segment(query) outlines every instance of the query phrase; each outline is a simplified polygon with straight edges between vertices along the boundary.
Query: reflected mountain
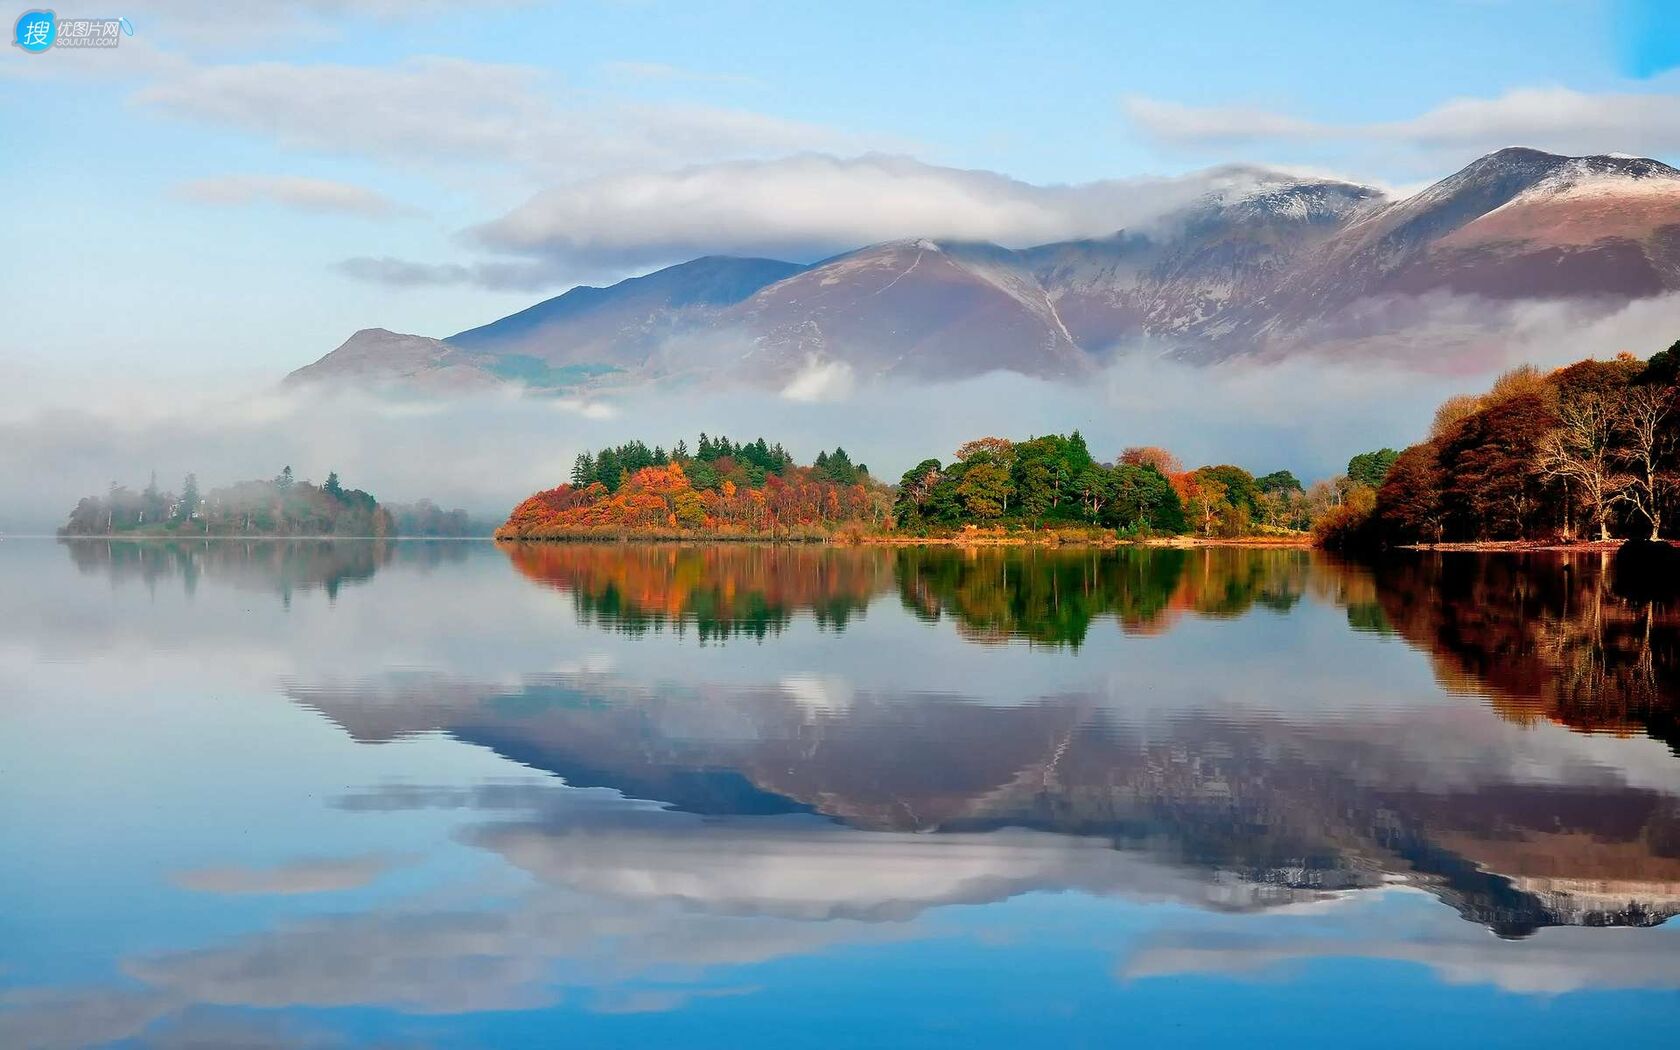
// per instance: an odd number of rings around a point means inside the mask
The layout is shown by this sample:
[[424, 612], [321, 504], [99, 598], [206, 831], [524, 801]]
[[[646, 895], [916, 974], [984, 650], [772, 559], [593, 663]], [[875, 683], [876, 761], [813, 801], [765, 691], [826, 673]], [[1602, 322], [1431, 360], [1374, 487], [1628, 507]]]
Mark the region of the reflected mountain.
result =
[[334, 598], [342, 588], [367, 582], [381, 569], [396, 564], [422, 569], [466, 559], [469, 545], [458, 541], [350, 539], [296, 539], [250, 540], [208, 538], [203, 540], [66, 538], [59, 540], [80, 573], [107, 577], [116, 585], [138, 584], [154, 591], [160, 584], [178, 582], [190, 597], [202, 581], [249, 591], [278, 594], [287, 603], [293, 594], [319, 590]]
[[[845, 834], [983, 836], [1024, 831], [1103, 848], [1174, 871], [1217, 906], [1257, 907], [1401, 883], [1423, 889], [1505, 937], [1553, 925], [1653, 925], [1680, 911], [1680, 787], [1673, 770], [1622, 764], [1653, 761], [1646, 735], [1675, 746], [1674, 703], [1680, 692], [1680, 609], [1656, 597], [1631, 598], [1598, 556], [1406, 556], [1363, 568], [1294, 550], [848, 548], [535, 544], [476, 550], [569, 597], [574, 614], [629, 657], [594, 664], [574, 653], [541, 652], [543, 633], [504, 648], [489, 645], [510, 627], [498, 605], [438, 624], [453, 633], [475, 623], [474, 665], [447, 672], [352, 667], [333, 680], [308, 672], [284, 688], [365, 743], [440, 731], [582, 788], [597, 788], [731, 826], [765, 851], [787, 821], [817, 822], [823, 850], [844, 849]], [[122, 583], [208, 580], [281, 594], [360, 583], [396, 563], [423, 568], [468, 556], [464, 543], [214, 542], [67, 542], [77, 569]], [[1448, 697], [1399, 704], [1361, 698], [1381, 685], [1358, 661], [1325, 676], [1297, 663], [1267, 668], [1267, 648], [1308, 630], [1331, 632], [1312, 652], [1341, 654], [1357, 634], [1394, 638], [1426, 654]], [[749, 662], [689, 663], [655, 636], [664, 630], [711, 640], [779, 641]], [[527, 856], [543, 836], [571, 832], [536, 820], [518, 826]], [[706, 825], [693, 833], [694, 849], [729, 848]], [[800, 616], [820, 628], [820, 646], [787, 628]], [[1197, 638], [1186, 659], [1168, 660], [1176, 636]], [[889, 657], [878, 646], [923, 630]], [[1032, 879], [998, 881], [1020, 893]]]
[[[581, 786], [601, 786], [701, 816], [739, 818], [811, 813], [859, 833], [971, 837], [1024, 829], [1080, 845], [1093, 841], [1176, 872], [1204, 906], [1260, 907], [1399, 882], [1420, 887], [1502, 936], [1519, 937], [1552, 925], [1652, 925], [1680, 912], [1680, 797], [1596, 773], [1585, 783], [1551, 781], [1523, 770], [1550, 761], [1539, 740], [1501, 766], [1477, 770], [1474, 759], [1509, 746], [1513, 730], [1487, 719], [1481, 736], [1433, 711], [1402, 718], [1291, 720], [1260, 712], [1194, 710], [1156, 724], [1133, 723], [1097, 695], [1045, 695], [1000, 708], [958, 698], [852, 693], [841, 707], [814, 707], [799, 682], [737, 688], [658, 689], [613, 675], [583, 673], [536, 678], [512, 691], [412, 678], [402, 685], [290, 689], [291, 694], [366, 743], [440, 730]], [[787, 828], [737, 820], [726, 837], [715, 824], [693, 829], [679, 854], [719, 852], [710, 863], [724, 864], [747, 833], [762, 853]], [[571, 841], [575, 827], [538, 820], [489, 833], [486, 842], [517, 842], [522, 856], [564, 854], [575, 878], [579, 851], [544, 839]], [[1034, 886], [1009, 883], [1009, 892], [1067, 887], [1055, 881]], [[822, 851], [844, 850], [845, 838], [821, 837]], [[597, 832], [586, 852], [604, 851]]]
[[[6, 761], [18, 860], [0, 871], [18, 901], [0, 1003], [0, 1045], [247, 1045], [294, 1022], [450, 1044], [538, 1045], [561, 1029], [587, 1042], [726, 1044], [797, 1009], [856, 1011], [853, 988], [913, 990], [930, 1015], [998, 1006], [1004, 1044], [1040, 1043], [1070, 993], [1087, 1005], [1073, 1035], [1213, 993], [1257, 1017], [1278, 994], [1313, 1002], [1363, 991], [1373, 1012], [1404, 1004], [1434, 1026], [1482, 1017], [1501, 1034], [1532, 1013], [1546, 1033], [1569, 1008], [1594, 1032], [1620, 1018], [1659, 1032], [1680, 973], [1680, 767], [1664, 725], [1676, 697], [1674, 608], [1662, 592], [1631, 588], [1597, 558], [1409, 556], [1361, 567], [1300, 551], [644, 547], [210, 540], [1, 546], [9, 583], [0, 695], [10, 697]], [[966, 969], [927, 995], [915, 974], [945, 973], [959, 956]]]

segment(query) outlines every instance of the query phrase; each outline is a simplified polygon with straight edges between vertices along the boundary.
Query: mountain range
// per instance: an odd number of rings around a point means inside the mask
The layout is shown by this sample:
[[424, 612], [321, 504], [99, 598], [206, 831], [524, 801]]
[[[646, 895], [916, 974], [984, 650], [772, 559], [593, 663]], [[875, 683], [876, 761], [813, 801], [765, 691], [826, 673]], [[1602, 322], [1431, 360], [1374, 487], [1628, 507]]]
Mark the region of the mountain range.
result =
[[994, 244], [911, 238], [864, 247], [811, 264], [709, 255], [602, 288], [581, 286], [491, 323], [441, 339], [368, 328], [288, 378], [288, 383], [401, 382], [446, 391], [511, 383], [558, 390], [690, 379], [733, 379], [779, 386], [810, 367], [836, 364], [863, 378], [948, 379], [1002, 370], [1055, 379], [1078, 379], [1123, 352], [1139, 350], [1199, 362], [1336, 350], [1346, 354], [1368, 344], [1422, 344], [1433, 306], [1466, 296], [1483, 334], [1497, 336], [1502, 304], [1561, 299], [1615, 305], [1680, 289], [1680, 171], [1654, 160], [1616, 155], [1566, 157], [1519, 147], [1492, 153], [1415, 194], [1395, 199], [1372, 187], [1256, 169], [1227, 169], [1242, 188], [1217, 191], [1154, 222], [1103, 237], [1012, 249]]

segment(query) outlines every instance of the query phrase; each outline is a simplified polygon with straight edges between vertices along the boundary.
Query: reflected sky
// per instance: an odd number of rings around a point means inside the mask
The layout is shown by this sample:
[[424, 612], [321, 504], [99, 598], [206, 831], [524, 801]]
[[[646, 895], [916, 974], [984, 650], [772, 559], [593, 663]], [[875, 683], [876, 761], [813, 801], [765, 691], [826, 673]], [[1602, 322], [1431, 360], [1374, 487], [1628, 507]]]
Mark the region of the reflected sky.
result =
[[1000, 551], [574, 546], [507, 548], [476, 542], [201, 544], [4, 541], [0, 554], [0, 828], [0, 1045], [735, 1045], [758, 1029], [794, 1045], [1108, 1045], [1118, 1024], [1142, 1044], [1327, 1037], [1352, 1044], [1663, 1044], [1680, 987], [1680, 759], [1675, 756], [1676, 610], [1623, 592], [1599, 558], [1418, 557], [1363, 569], [1297, 551]]

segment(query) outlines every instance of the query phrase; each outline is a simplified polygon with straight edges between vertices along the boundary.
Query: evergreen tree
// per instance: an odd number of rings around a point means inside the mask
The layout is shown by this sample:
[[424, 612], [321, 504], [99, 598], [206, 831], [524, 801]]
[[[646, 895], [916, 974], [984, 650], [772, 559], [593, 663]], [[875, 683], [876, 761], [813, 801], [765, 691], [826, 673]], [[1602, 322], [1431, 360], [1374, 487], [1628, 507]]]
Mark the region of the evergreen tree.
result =
[[596, 468], [593, 456], [587, 451], [578, 454], [575, 458], [570, 477], [572, 486], [579, 488], [587, 487], [596, 477]]
[[182, 520], [190, 520], [196, 515], [200, 497], [196, 476], [194, 473], [188, 473], [183, 480], [182, 492], [178, 504], [177, 517]]

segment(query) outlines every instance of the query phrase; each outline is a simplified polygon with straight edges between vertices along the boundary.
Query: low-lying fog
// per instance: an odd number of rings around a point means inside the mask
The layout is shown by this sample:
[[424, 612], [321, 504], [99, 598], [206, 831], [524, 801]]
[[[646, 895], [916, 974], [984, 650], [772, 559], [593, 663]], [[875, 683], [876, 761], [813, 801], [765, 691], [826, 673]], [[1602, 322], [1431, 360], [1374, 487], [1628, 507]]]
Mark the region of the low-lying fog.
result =
[[[1680, 295], [1641, 301], [1591, 321], [1560, 304], [1515, 309], [1507, 336], [1480, 340], [1478, 355], [1427, 368], [1430, 328], [1411, 328], [1405, 353], [1362, 352], [1356, 361], [1303, 356], [1284, 362], [1190, 366], [1132, 352], [1092, 381], [1071, 385], [1000, 373], [961, 381], [918, 384], [868, 380], [834, 364], [814, 366], [779, 390], [690, 387], [564, 398], [492, 393], [445, 399], [412, 394], [281, 390], [273, 376], [204, 384], [132, 374], [92, 379], [0, 357], [0, 530], [16, 533], [53, 531], [81, 495], [103, 493], [113, 480], [139, 488], [155, 470], [161, 487], [175, 489], [190, 470], [206, 488], [293, 468], [299, 478], [321, 481], [330, 470], [388, 503], [427, 498], [497, 520], [528, 492], [564, 481], [577, 451], [636, 438], [668, 446], [700, 432], [783, 442], [803, 463], [838, 444], [889, 482], [924, 457], [947, 458], [964, 439], [990, 434], [1017, 438], [1079, 428], [1099, 458], [1113, 458], [1126, 445], [1168, 446], [1188, 465], [1233, 462], [1258, 473], [1289, 468], [1306, 482], [1339, 473], [1354, 453], [1385, 446], [1403, 447], [1424, 436], [1436, 405], [1451, 394], [1485, 389], [1497, 373], [1522, 361], [1545, 366], [1627, 350], [1647, 357], [1679, 336]], [[1443, 311], [1436, 329], [1446, 344], [1455, 341], [1454, 315]]]

